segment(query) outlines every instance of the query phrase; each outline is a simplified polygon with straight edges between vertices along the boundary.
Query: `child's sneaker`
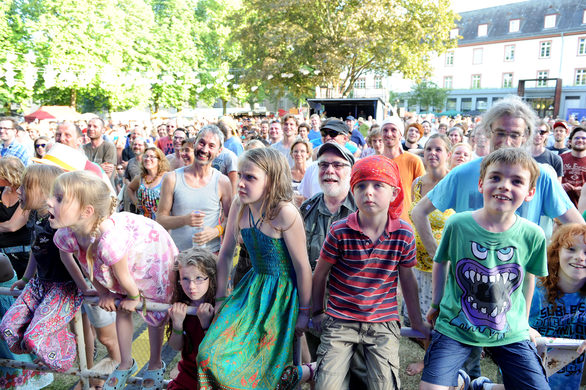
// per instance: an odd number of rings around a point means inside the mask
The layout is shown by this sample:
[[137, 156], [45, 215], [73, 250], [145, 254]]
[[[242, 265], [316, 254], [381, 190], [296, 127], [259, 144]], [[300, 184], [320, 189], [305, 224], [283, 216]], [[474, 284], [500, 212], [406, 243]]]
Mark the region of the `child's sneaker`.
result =
[[460, 369], [458, 372], [458, 386], [455, 388], [458, 390], [468, 390], [469, 388], [470, 382], [470, 378], [468, 374], [463, 370]]
[[489, 378], [481, 376], [472, 381], [470, 385], [470, 390], [483, 390], [484, 388], [484, 384], [488, 384], [493, 383]]

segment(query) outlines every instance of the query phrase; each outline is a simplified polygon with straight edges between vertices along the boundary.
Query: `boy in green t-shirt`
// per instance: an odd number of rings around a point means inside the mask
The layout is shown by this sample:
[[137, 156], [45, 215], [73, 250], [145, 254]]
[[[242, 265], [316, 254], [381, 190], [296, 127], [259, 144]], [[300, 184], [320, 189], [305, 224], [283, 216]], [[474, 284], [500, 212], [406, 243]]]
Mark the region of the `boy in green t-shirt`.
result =
[[457, 385], [459, 369], [475, 347], [487, 347], [502, 371], [505, 387], [509, 389], [549, 389], [547, 378], [529, 334], [528, 315], [534, 288], [535, 276], [547, 276], [546, 247], [545, 235], [537, 225], [514, 214], [523, 202], [532, 200], [540, 170], [530, 154], [519, 149], [499, 149], [483, 159], [478, 187], [484, 198], [484, 206], [477, 211], [457, 213], [448, 220], [434, 259], [433, 274], [433, 300], [427, 318], [434, 326], [431, 343], [424, 359], [425, 366], [419, 389], [445, 389]]

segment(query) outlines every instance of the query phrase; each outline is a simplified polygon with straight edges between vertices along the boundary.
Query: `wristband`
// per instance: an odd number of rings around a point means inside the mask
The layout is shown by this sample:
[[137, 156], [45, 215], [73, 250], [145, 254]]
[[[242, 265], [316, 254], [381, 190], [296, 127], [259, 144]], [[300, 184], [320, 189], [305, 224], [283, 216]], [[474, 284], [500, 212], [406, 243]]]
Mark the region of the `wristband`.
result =
[[220, 225], [218, 225], [220, 224], [216, 225], [216, 229], [218, 230], [220, 238], [222, 235], [223, 237], [224, 232], [224, 228]]
[[312, 317], [314, 317], [322, 314], [326, 312], [322, 309], [318, 309], [320, 310], [317, 310], [312, 313]]
[[431, 302], [430, 307], [434, 309], [439, 310], [439, 305], [434, 303], [432, 303]]
[[301, 306], [299, 306], [298, 310], [307, 310], [307, 311], [311, 309], [309, 306], [305, 307]]
[[174, 328], [172, 328], [172, 332], [175, 334], [179, 335], [183, 335], [183, 330], [178, 330]]
[[134, 296], [130, 295], [126, 295], [126, 299], [132, 300], [136, 300], [140, 298], [140, 293]]
[[23, 276], [23, 277], [20, 279], [26, 283], [27, 283], [31, 280], [28, 278]]

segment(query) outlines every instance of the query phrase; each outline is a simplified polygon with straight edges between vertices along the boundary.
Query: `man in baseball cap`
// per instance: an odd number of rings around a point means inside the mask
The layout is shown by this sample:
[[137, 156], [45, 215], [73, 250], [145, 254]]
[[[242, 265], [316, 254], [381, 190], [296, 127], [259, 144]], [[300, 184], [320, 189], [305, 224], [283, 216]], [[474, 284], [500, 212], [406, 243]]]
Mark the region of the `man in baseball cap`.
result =
[[556, 121], [553, 126], [553, 130], [552, 132], [554, 139], [554, 144], [546, 148], [559, 155], [569, 150], [566, 141], [570, 131], [569, 126], [565, 122], [561, 121]]

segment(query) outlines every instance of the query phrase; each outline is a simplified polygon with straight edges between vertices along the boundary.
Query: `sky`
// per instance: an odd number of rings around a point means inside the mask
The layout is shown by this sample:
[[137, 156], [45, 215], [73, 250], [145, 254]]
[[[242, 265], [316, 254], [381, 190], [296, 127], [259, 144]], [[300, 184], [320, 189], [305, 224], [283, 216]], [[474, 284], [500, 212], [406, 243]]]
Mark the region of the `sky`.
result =
[[455, 0], [451, 0], [452, 7], [454, 11], [459, 12], [464, 12], [483, 8], [487, 8], [501, 5], [506, 4], [521, 2], [527, 0], [493, 0], [487, 1]]

